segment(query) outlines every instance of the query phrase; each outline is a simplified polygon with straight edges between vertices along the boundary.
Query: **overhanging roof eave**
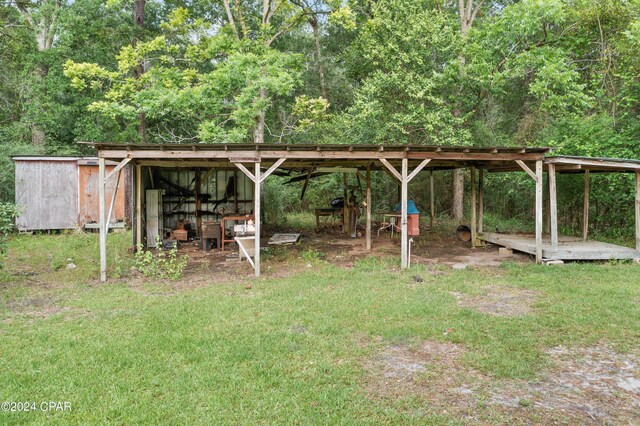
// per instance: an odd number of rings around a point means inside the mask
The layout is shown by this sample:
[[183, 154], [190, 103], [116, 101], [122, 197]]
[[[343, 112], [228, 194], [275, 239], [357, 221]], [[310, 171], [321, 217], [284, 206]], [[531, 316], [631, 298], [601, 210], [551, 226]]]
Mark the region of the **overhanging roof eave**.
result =
[[293, 161], [312, 161], [320, 163], [332, 161], [373, 161], [383, 158], [393, 162], [406, 158], [413, 162], [428, 159], [455, 162], [447, 166], [455, 168], [458, 162], [489, 161], [511, 161], [515, 160], [530, 161], [540, 160], [552, 149], [545, 147], [471, 147], [396, 145], [349, 145], [271, 144], [175, 144], [171, 145], [161, 144], [120, 144], [88, 143], [98, 150], [98, 157], [113, 159], [121, 159], [126, 158], [150, 160], [189, 160], [212, 161], [228, 160], [234, 162], [268, 162], [283, 158]]
[[552, 164], [556, 166], [557, 170], [561, 171], [565, 168], [570, 171], [576, 168], [583, 170], [607, 172], [625, 172], [640, 171], [640, 160], [612, 158], [596, 157], [564, 156], [545, 157], [545, 165]]

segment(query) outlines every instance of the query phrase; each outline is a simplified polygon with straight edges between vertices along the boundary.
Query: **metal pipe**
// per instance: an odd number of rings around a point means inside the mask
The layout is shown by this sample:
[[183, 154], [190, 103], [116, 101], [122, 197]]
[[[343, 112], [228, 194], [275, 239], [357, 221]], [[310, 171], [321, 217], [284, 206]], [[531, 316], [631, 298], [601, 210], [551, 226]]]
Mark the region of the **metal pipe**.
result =
[[413, 242], [413, 238], [409, 238], [408, 243], [408, 254], [407, 265], [407, 269], [410, 269], [411, 259], [411, 246]]

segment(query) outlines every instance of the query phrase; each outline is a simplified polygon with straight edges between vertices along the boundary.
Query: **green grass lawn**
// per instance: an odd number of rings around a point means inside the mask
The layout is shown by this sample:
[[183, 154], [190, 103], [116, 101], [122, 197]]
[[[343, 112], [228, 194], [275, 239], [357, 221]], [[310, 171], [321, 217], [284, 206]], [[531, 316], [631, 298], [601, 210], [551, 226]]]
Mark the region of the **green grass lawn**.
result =
[[[110, 238], [110, 283], [98, 283], [96, 235], [19, 236], [10, 241], [10, 256], [1, 275], [0, 328], [0, 401], [70, 401], [71, 412], [0, 413], [0, 424], [15, 423], [219, 424], [224, 423], [348, 423], [465, 423], [461, 418], [432, 409], [426, 401], [410, 400], [400, 404], [368, 397], [366, 362], [390, 344], [415, 344], [427, 340], [458, 343], [465, 347], [464, 365], [497, 379], [531, 379], [549, 364], [545, 349], [559, 345], [574, 346], [606, 343], [621, 353], [638, 350], [640, 338], [640, 266], [628, 263], [570, 264], [559, 267], [515, 264], [493, 269], [457, 271], [416, 267], [407, 272], [397, 272], [397, 259], [368, 258], [346, 269], [313, 259], [313, 267], [282, 278], [243, 279], [192, 286], [123, 277], [131, 264], [127, 250], [131, 235], [123, 233]], [[480, 294], [485, 286], [529, 289], [539, 295], [528, 315], [513, 317], [492, 316], [458, 305], [452, 291], [467, 295]], [[78, 269], [64, 268], [71, 258]]]

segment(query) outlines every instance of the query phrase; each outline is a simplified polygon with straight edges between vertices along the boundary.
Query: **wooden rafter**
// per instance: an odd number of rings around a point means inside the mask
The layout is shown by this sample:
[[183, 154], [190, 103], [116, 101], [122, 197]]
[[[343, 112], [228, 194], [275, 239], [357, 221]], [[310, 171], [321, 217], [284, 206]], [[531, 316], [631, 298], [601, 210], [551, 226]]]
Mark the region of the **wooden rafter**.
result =
[[400, 181], [401, 181], [402, 183], [403, 179], [402, 175], [398, 172], [394, 166], [390, 164], [388, 160], [384, 158], [379, 158], [380, 161], [392, 174], [394, 176]]
[[256, 184], [256, 179], [255, 175], [246, 168], [243, 164], [238, 162], [234, 162], [233, 164], [239, 169], [255, 184]]
[[105, 178], [105, 183], [113, 176], [117, 173], [119, 174], [119, 172], [133, 159], [131, 158], [125, 158], [118, 164], [116, 166], [112, 171], [107, 174]]
[[282, 158], [278, 160], [272, 165], [272, 166], [263, 173], [260, 179], [260, 183], [264, 182], [265, 179], [269, 176], [279, 167], [286, 161], [286, 158]]
[[430, 162], [431, 162], [431, 159], [425, 159], [409, 174], [407, 180], [410, 181]]
[[533, 180], [537, 182], [538, 178], [534, 172], [522, 161], [520, 160], [515, 160], [516, 163], [530, 176]]

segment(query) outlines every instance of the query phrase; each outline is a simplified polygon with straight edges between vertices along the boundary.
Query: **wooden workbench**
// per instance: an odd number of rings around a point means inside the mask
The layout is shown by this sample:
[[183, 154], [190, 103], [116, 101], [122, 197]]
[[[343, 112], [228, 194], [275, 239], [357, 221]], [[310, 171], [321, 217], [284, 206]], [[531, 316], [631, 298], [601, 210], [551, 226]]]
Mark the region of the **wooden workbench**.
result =
[[225, 234], [225, 221], [243, 221], [254, 220], [254, 216], [252, 213], [251, 215], [233, 216], [226, 216], [221, 219], [221, 251], [224, 251], [226, 241], [227, 242], [235, 242], [234, 238], [227, 240]]

